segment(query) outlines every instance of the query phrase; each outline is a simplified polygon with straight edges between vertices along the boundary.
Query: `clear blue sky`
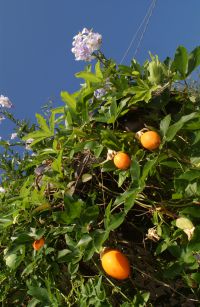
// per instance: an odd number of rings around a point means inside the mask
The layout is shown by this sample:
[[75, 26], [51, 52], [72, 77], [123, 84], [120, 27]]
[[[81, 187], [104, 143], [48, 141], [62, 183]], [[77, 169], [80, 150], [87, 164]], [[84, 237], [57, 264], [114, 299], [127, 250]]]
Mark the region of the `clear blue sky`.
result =
[[[144, 16], [152, 0], [78, 0], [74, 1], [68, 0], [0, 0], [0, 94], [8, 96], [15, 105], [14, 112], [18, 118], [25, 118], [34, 120], [36, 112], [40, 112], [42, 107], [49, 99], [53, 99], [55, 106], [62, 104], [59, 96], [61, 90], [75, 91], [78, 87], [80, 80], [75, 79], [74, 74], [83, 69], [85, 63], [75, 61], [71, 49], [72, 38], [84, 27], [93, 28], [95, 32], [101, 33], [103, 37], [102, 50], [107, 57], [111, 57], [119, 62]], [[172, 56], [177, 46], [181, 44], [185, 46], [190, 50], [200, 44], [200, 0], [158, 0], [157, 4], [137, 56], [138, 61], [143, 62], [148, 56], [149, 51], [163, 59], [167, 56]], [[4, 121], [0, 126], [0, 135], [8, 136], [11, 131], [8, 122]], [[128, 65], [135, 49], [133, 46], [124, 63]]]

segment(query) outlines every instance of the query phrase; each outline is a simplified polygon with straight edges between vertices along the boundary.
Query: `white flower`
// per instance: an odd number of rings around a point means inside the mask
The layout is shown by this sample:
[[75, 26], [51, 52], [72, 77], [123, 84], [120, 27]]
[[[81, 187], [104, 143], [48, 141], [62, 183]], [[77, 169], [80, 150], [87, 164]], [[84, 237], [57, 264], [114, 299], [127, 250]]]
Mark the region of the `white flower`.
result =
[[0, 106], [8, 108], [11, 108], [12, 106], [12, 104], [8, 97], [6, 97], [2, 95], [0, 95]]
[[17, 138], [17, 133], [12, 133], [11, 136], [12, 141], [13, 139]]
[[7, 191], [2, 187], [0, 187], [0, 193], [5, 193]]
[[35, 140], [31, 138], [27, 140], [26, 140], [25, 144], [25, 148], [28, 150], [31, 150], [31, 146], [30, 148], [31, 143]]

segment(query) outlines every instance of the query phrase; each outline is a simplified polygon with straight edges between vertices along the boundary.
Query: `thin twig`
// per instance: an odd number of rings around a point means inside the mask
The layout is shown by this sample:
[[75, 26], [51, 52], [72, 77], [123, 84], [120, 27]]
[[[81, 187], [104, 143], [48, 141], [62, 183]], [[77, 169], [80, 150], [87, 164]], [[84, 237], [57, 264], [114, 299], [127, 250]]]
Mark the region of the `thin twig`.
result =
[[[151, 279], [165, 287], [166, 287], [172, 290], [172, 291], [185, 298], [186, 300], [195, 302], [199, 302], [198, 300], [189, 298], [187, 297], [183, 294], [173, 288], [173, 287], [166, 283], [161, 281], [145, 272], [134, 266], [132, 266], [132, 268], [144, 275], [150, 279]], [[132, 283], [132, 279], [130, 277], [130, 279]]]

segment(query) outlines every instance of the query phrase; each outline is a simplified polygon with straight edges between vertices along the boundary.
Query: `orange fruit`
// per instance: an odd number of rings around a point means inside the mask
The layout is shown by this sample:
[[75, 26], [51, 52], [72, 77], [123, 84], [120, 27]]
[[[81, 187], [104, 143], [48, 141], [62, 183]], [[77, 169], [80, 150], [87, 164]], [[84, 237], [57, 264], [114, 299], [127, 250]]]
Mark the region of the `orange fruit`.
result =
[[129, 168], [131, 163], [131, 159], [130, 159], [129, 155], [123, 152], [118, 152], [114, 157], [114, 163], [116, 167], [120, 169], [125, 170]]
[[45, 243], [45, 242], [44, 238], [40, 238], [42, 239], [36, 240], [34, 241], [32, 245], [34, 249], [34, 250], [38, 251]]
[[148, 131], [146, 132], [145, 132], [141, 135], [140, 140], [141, 143], [144, 148], [151, 150], [157, 149], [160, 145], [161, 141], [161, 139], [158, 133], [154, 131]]
[[128, 258], [121, 252], [118, 250], [113, 249], [103, 252], [103, 253], [101, 257], [101, 263], [104, 270], [108, 275], [116, 279], [122, 280], [128, 278], [130, 274], [130, 264]]

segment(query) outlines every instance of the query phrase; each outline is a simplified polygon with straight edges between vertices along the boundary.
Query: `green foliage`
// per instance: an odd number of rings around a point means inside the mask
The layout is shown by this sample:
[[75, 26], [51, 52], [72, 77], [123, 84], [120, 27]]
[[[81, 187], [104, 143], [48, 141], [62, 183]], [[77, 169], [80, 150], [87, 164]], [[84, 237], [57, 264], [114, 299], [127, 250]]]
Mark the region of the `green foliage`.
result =
[[[21, 142], [11, 144], [1, 140], [1, 183], [6, 193], [0, 192], [0, 263], [1, 267], [0, 280], [0, 300], [4, 306], [132, 306], [160, 306], [165, 292], [166, 303], [170, 306], [169, 297], [175, 297], [180, 305], [184, 300], [198, 302], [200, 274], [199, 269], [200, 246], [199, 241], [200, 223], [200, 98], [198, 89], [191, 86], [186, 78], [200, 65], [200, 47], [196, 48], [190, 53], [182, 46], [177, 48], [173, 61], [169, 58], [163, 62], [151, 55], [151, 59], [142, 65], [133, 60], [130, 66], [118, 65], [97, 53], [98, 60], [93, 71], [91, 65], [75, 75], [85, 82], [77, 92], [71, 94], [66, 91], [60, 93], [65, 106], [53, 109], [48, 116], [36, 114], [37, 126], [15, 120], [10, 113], [5, 115], [14, 122]], [[104, 247], [116, 248], [126, 253], [131, 264], [131, 277], [124, 281], [113, 280], [101, 269], [100, 254]], [[161, 145], [155, 151], [148, 151], [141, 146], [138, 132], [143, 133], [144, 129], [155, 130], [161, 135]], [[131, 166], [125, 170], [117, 169], [113, 162], [113, 157], [117, 151], [127, 152], [131, 159]], [[34, 139], [30, 145], [32, 151], [17, 152], [17, 146], [24, 146], [28, 139]], [[45, 238], [45, 245], [37, 251], [33, 249], [33, 241]], [[97, 98], [94, 93], [98, 89], [105, 89], [103, 96]], [[177, 290], [173, 287], [177, 280], [183, 287]], [[159, 285], [161, 294], [156, 292]]]

